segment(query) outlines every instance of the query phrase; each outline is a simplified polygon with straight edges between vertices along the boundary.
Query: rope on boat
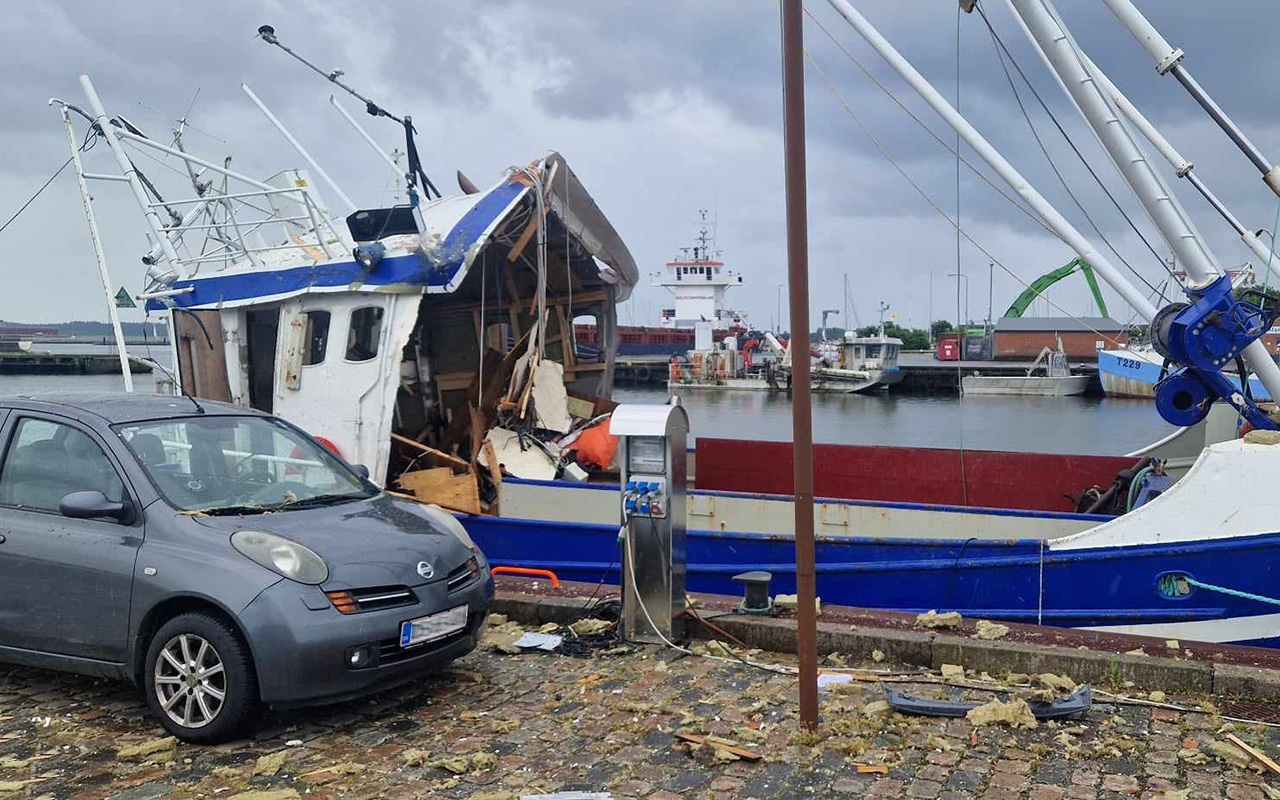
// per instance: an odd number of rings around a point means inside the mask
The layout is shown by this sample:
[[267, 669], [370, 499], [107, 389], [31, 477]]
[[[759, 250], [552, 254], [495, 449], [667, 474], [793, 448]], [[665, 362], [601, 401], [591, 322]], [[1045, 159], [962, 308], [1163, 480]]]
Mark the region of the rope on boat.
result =
[[[1162, 594], [1164, 593], [1165, 583], [1180, 576], [1188, 585], [1211, 591], [1267, 604], [1280, 606], [1280, 599], [1273, 598], [1203, 582], [1185, 575], [1178, 576], [1170, 575], [1161, 576], [1160, 582]], [[1177, 596], [1171, 594], [1165, 596]]]

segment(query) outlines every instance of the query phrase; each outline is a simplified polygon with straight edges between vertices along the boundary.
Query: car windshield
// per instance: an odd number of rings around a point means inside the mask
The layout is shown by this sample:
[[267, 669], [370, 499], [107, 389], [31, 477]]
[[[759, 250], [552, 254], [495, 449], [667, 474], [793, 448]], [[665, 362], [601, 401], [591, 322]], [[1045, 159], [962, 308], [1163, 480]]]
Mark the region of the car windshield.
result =
[[114, 427], [165, 499], [179, 510], [212, 513], [255, 513], [342, 503], [371, 496], [377, 492], [311, 438], [280, 421], [260, 416], [198, 416], [125, 424]]

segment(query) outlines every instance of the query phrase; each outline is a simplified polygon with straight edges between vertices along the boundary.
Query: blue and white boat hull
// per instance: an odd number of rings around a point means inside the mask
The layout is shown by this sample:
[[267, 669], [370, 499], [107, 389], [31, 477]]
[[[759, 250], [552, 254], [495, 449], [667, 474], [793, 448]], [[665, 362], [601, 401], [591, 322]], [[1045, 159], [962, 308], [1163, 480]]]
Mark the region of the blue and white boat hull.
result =
[[[1280, 448], [1235, 441], [1213, 446], [1178, 484], [1150, 503], [1122, 517], [854, 501], [820, 501], [818, 510], [817, 569], [818, 593], [827, 603], [902, 611], [953, 610], [967, 616], [1201, 641], [1280, 646], [1280, 602], [1276, 602], [1280, 541], [1280, 509], [1264, 502], [1246, 506], [1220, 502], [1224, 486], [1237, 498], [1274, 496], [1259, 490], [1263, 474], [1280, 470]], [[795, 592], [794, 544], [790, 533], [708, 528], [698, 525], [734, 515], [733, 504], [743, 504], [742, 514], [768, 520], [788, 498], [693, 491], [689, 504], [687, 583], [690, 591], [735, 595], [741, 592], [732, 575], [757, 568], [772, 572], [774, 593]], [[465, 517], [464, 524], [494, 564], [550, 569], [564, 580], [618, 584], [617, 522], [538, 518]], [[616, 503], [616, 490], [558, 484], [538, 486], [561, 508], [576, 494], [579, 508]], [[1025, 537], [1005, 537], [1011, 529], [1025, 529]], [[829, 532], [840, 522], [849, 533]]]
[[[1103, 350], [1098, 353], [1099, 378], [1105, 393], [1110, 396], [1154, 398], [1154, 385], [1159, 381], [1163, 363], [1162, 357], [1152, 350]], [[1250, 376], [1249, 384], [1254, 398], [1258, 400], [1270, 400], [1269, 393], [1256, 376]], [[1239, 389], [1239, 378], [1227, 375], [1234, 385]]]

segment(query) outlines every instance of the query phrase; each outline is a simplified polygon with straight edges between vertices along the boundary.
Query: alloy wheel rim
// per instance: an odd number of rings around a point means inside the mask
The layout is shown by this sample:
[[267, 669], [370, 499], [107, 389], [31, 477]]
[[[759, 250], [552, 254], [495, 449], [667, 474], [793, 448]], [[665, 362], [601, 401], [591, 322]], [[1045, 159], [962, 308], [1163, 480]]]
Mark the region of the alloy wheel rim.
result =
[[211, 643], [196, 634], [187, 633], [174, 636], [162, 648], [154, 666], [154, 688], [161, 708], [171, 721], [186, 728], [201, 728], [216, 719], [224, 704], [227, 690], [225, 668], [220, 656]]

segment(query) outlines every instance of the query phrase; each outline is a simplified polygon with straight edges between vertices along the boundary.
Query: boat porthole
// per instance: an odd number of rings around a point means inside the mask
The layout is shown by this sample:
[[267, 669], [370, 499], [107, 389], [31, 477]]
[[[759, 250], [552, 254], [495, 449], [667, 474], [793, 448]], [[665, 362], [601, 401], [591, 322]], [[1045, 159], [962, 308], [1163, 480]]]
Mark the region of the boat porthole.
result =
[[1179, 599], [1189, 596], [1192, 591], [1192, 587], [1188, 579], [1189, 575], [1179, 572], [1167, 572], [1157, 577], [1157, 589], [1162, 597], [1170, 599]]

